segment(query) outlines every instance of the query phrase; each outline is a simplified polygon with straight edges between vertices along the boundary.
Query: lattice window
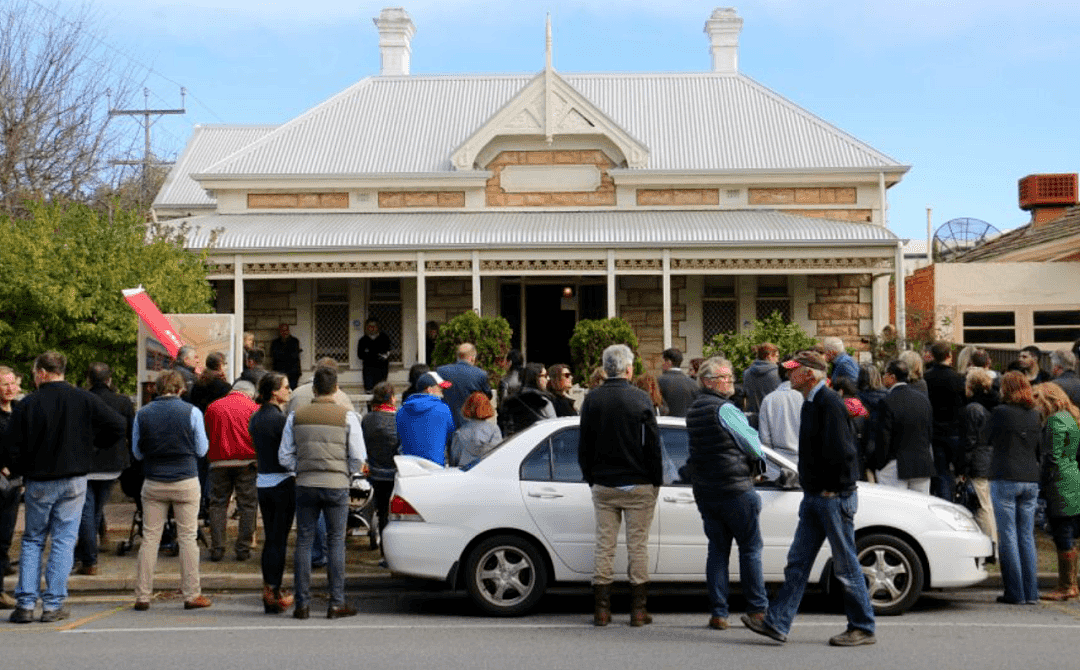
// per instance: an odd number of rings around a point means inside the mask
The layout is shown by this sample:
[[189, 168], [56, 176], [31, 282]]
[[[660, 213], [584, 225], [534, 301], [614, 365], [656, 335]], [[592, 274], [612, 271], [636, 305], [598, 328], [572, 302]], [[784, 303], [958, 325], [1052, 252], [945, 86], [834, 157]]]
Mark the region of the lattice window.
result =
[[390, 280], [371, 280], [369, 286], [369, 299], [367, 307], [367, 319], [375, 318], [379, 323], [381, 332], [386, 334], [390, 341], [389, 361], [394, 362], [402, 362], [402, 351], [401, 346], [403, 329], [402, 316], [401, 283], [399, 279]]
[[759, 275], [757, 279], [756, 320], [764, 320], [775, 312], [779, 312], [782, 318], [787, 322], [791, 322], [791, 301], [788, 281], [788, 277], [784, 275]]
[[314, 305], [315, 343], [315, 360], [329, 356], [341, 364], [349, 364], [349, 300], [348, 281], [344, 279], [318, 279], [316, 283], [316, 292]]
[[736, 297], [734, 276], [705, 276], [702, 309], [703, 337], [704, 343], [709, 344], [715, 336], [721, 333], [735, 332], [738, 326]]

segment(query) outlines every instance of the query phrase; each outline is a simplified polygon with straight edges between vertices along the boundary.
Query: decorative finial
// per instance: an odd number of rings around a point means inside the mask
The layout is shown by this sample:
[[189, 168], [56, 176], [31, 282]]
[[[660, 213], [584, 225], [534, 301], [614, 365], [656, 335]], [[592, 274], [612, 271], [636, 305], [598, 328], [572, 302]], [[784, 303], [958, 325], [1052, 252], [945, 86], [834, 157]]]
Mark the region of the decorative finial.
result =
[[548, 70], [552, 69], [552, 34], [550, 13], [547, 13], [546, 18], [546, 41], [545, 45], [546, 67]]

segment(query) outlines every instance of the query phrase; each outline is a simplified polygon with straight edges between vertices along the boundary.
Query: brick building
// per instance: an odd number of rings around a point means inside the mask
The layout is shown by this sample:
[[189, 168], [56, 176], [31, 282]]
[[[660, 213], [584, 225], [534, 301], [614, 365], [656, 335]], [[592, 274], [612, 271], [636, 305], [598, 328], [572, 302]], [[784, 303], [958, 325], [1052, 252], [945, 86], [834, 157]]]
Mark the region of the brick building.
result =
[[198, 126], [154, 203], [157, 214], [188, 226], [190, 247], [209, 251], [220, 311], [237, 314], [237, 330], [253, 330], [263, 345], [273, 337], [279, 322], [287, 322], [304, 345], [304, 367], [326, 354], [343, 363], [345, 383], [359, 376], [355, 350], [365, 317], [378, 317], [394, 342], [394, 375], [423, 357], [424, 322], [443, 322], [467, 309], [508, 318], [528, 361], [567, 361], [569, 335], [578, 319], [620, 316], [635, 327], [646, 364], [658, 370], [661, 350], [674, 345], [695, 356], [715, 333], [738, 329], [777, 310], [815, 335], [841, 335], [851, 346], [888, 324], [888, 284], [902, 260], [902, 245], [886, 226], [887, 192], [909, 169], [738, 72], [738, 36], [743, 22], [732, 9], [717, 9], [706, 23], [714, 71], [666, 74], [561, 74], [548, 61], [537, 75], [409, 75], [410, 43], [416, 28], [403, 9], [386, 9], [377, 18], [382, 73], [370, 76], [282, 126]]

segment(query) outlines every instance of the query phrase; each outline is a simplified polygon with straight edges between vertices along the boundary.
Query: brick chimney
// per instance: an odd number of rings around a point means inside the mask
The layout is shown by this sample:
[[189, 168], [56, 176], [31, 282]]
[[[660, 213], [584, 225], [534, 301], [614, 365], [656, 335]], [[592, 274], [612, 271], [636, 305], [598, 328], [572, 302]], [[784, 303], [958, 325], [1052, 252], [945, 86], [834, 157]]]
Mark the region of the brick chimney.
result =
[[1078, 174], [1039, 174], [1026, 176], [1019, 181], [1019, 205], [1021, 209], [1031, 211], [1032, 215], [1031, 224], [1032, 228], [1040, 227], [1063, 216], [1067, 209], [1078, 204]]
[[372, 19], [379, 30], [379, 43], [381, 59], [381, 76], [402, 76], [410, 74], [411, 39], [415, 32], [415, 26], [407, 12], [402, 8], [384, 8], [378, 18]]
[[704, 32], [709, 35], [713, 66], [713, 72], [727, 74], [738, 74], [738, 42], [743, 23], [743, 19], [737, 15], [735, 8], [721, 8], [715, 9], [705, 24]]

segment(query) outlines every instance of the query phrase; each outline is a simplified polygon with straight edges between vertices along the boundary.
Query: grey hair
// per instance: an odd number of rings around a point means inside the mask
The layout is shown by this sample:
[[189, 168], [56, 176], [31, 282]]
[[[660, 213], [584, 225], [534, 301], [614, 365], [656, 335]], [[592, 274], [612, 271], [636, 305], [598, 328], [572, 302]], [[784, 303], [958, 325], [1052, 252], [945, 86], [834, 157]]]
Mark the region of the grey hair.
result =
[[240, 379], [233, 384], [232, 390], [243, 393], [252, 399], [255, 397], [256, 391], [254, 384], [249, 381]]
[[602, 362], [605, 373], [609, 378], [622, 376], [628, 367], [632, 366], [634, 358], [632, 352], [628, 346], [624, 344], [612, 344], [603, 351], [602, 358]]
[[844, 351], [844, 345], [842, 340], [839, 337], [831, 336], [822, 339], [822, 344], [826, 351], [837, 354]]
[[720, 356], [713, 356], [701, 363], [698, 369], [698, 375], [699, 379], [706, 376], [715, 376], [716, 372], [725, 367], [733, 370], [731, 362]]
[[1052, 367], [1059, 367], [1064, 370], [1075, 371], [1077, 361], [1076, 357], [1071, 351], [1060, 349], [1050, 353], [1050, 362]]
[[178, 350], [176, 356], [176, 360], [182, 362], [189, 356], [196, 354], [196, 348], [191, 345], [182, 345]]
[[812, 374], [815, 384], [825, 378], [826, 374], [825, 371], [807, 367], [806, 369]]
[[909, 369], [909, 381], [914, 382], [923, 378], [923, 361], [921, 356], [916, 352], [910, 350], [906, 350], [899, 353], [898, 358], [907, 364]]

